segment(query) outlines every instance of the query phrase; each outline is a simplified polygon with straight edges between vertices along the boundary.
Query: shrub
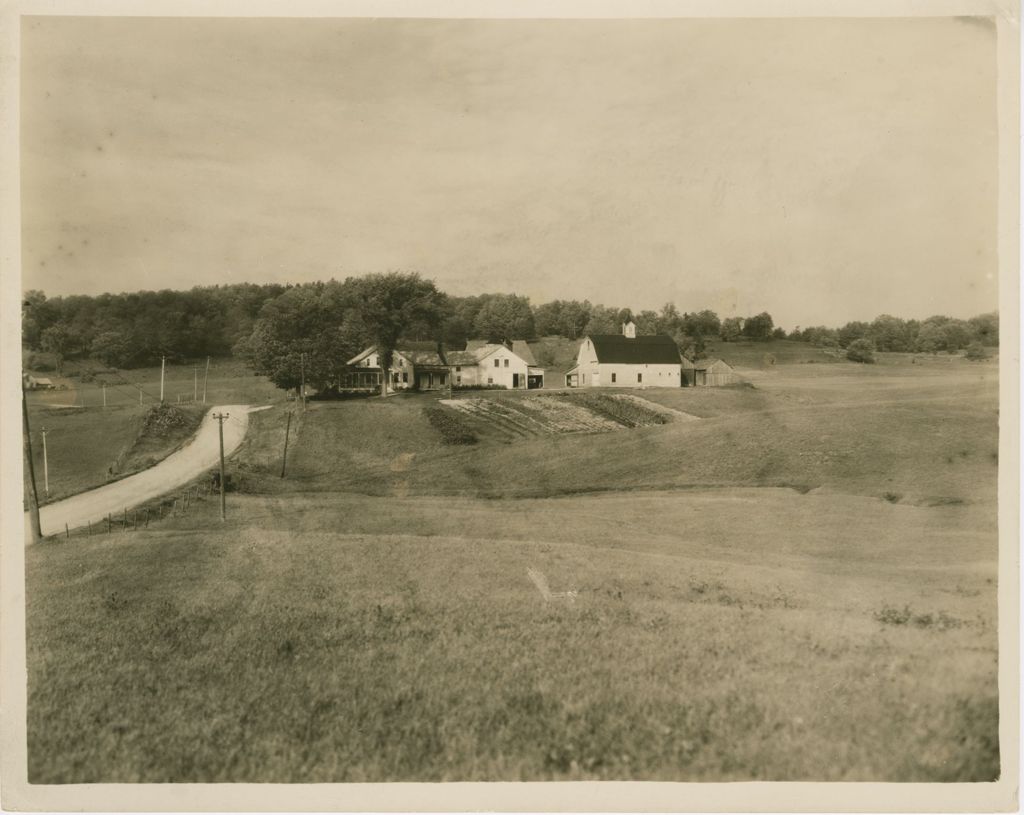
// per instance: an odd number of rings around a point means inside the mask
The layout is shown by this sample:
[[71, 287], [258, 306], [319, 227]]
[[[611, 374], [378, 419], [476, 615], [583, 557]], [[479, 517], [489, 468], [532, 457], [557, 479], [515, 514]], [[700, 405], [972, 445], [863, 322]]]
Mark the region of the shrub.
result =
[[459, 444], [463, 445], [474, 444], [478, 441], [477, 437], [459, 415], [450, 410], [439, 407], [430, 406], [424, 408], [424, 412], [431, 425], [441, 434], [443, 443], [448, 444]]
[[847, 349], [846, 358], [852, 361], [862, 363], [875, 363], [874, 353], [875, 349], [874, 343], [866, 339], [859, 339], [851, 342]]
[[977, 361], [986, 359], [988, 355], [980, 341], [974, 341], [967, 346], [966, 353], [966, 357], [968, 360]]
[[507, 386], [498, 384], [469, 384], [465, 385], [455, 385], [451, 388], [454, 391], [493, 390], [508, 390]]

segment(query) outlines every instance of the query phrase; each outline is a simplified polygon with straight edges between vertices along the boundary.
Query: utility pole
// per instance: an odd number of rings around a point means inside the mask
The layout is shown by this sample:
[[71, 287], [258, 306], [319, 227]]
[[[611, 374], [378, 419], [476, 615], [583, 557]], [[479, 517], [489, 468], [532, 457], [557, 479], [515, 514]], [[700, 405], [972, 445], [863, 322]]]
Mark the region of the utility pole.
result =
[[208, 377], [210, 365], [210, 356], [207, 356], [206, 367], [204, 378], [203, 403], [205, 404], [207, 400], [207, 391]]
[[289, 410], [286, 415], [286, 434], [285, 438], [281, 472], [280, 476], [283, 480], [285, 474], [290, 427], [292, 415], [292, 411]]
[[226, 520], [225, 479], [224, 443], [223, 434], [223, 421], [228, 418], [230, 414], [221, 413], [212, 415], [214, 419], [218, 420], [219, 424], [220, 454], [220, 486], [221, 508], [221, 518], [222, 522]]
[[141, 386], [139, 386], [139, 401], [140, 407], [143, 403], [143, 392]]
[[160, 394], [160, 399], [161, 405], [164, 401], [164, 390], [165, 368], [166, 357], [162, 355], [161, 362], [161, 371]]
[[196, 365], [194, 368], [194, 395], [193, 400], [194, 402], [198, 401], [198, 368]]
[[300, 354], [301, 374], [301, 378], [300, 395], [302, 403], [303, 412], [306, 408], [305, 383], [304, 372], [305, 352]]
[[46, 427], [41, 428], [43, 454], [44, 474], [44, 490], [47, 498], [49, 494], [48, 481], [48, 459], [46, 438], [47, 432]]
[[102, 383], [102, 388], [103, 404], [104, 410], [107, 406], [106, 391], [106, 383]]
[[32, 537], [33, 542], [41, 541], [42, 535], [40, 521], [39, 505], [33, 458], [27, 401], [23, 384], [23, 418], [25, 438], [25, 447], [28, 464], [32, 494], [29, 508]]

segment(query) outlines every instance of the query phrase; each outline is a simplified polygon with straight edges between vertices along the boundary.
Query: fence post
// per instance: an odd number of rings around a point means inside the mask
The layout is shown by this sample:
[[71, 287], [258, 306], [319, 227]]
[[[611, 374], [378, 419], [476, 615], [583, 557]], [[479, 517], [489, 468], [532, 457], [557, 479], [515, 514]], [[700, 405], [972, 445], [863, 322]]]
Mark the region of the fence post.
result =
[[112, 526], [111, 517], [110, 513], [108, 513], [107, 518], [107, 525], [108, 529], [107, 530], [108, 534], [110, 534], [112, 530]]
[[70, 538], [68, 523], [65, 524], [66, 535], [66, 539]]
[[88, 523], [87, 521], [88, 529], [88, 535], [90, 538], [92, 534], [91, 529], [91, 521], [89, 521]]
[[148, 528], [149, 523], [150, 509], [147, 507], [145, 511], [145, 528], [149, 529]]
[[133, 531], [137, 531], [138, 527], [138, 511], [136, 508], [133, 513]]
[[127, 510], [128, 509], [124, 508], [123, 517], [123, 524], [122, 531], [125, 532], [127, 531]]

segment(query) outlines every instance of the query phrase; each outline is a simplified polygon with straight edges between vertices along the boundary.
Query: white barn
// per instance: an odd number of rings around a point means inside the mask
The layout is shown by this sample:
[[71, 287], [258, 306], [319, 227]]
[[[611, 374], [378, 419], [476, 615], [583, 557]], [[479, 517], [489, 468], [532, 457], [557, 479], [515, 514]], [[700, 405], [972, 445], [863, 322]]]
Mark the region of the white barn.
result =
[[683, 384], [681, 356], [674, 340], [666, 335], [637, 336], [635, 324], [630, 321], [623, 324], [622, 335], [587, 335], [580, 346], [575, 366], [566, 372], [566, 387], [623, 387], [636, 388], [659, 387], [679, 387]]

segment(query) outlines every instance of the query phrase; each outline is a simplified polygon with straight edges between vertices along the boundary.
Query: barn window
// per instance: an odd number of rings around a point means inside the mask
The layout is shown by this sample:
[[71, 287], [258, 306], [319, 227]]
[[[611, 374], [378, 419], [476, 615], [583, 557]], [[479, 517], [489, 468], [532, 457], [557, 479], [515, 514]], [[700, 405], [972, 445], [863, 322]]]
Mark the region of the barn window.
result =
[[493, 379], [492, 377], [488, 377], [487, 383], [490, 385], [493, 384]]
[[510, 360], [506, 359], [504, 361], [504, 367], [509, 367], [509, 361]]
[[462, 379], [461, 375], [457, 375], [456, 378], [456, 383], [461, 385]]
[[642, 373], [637, 372], [637, 381], [638, 383], [642, 383]]
[[496, 368], [500, 367], [500, 361], [499, 359], [495, 359], [494, 362], [494, 367]]
[[611, 382], [614, 383], [616, 382], [616, 373], [612, 372], [614, 373], [611, 373]]

